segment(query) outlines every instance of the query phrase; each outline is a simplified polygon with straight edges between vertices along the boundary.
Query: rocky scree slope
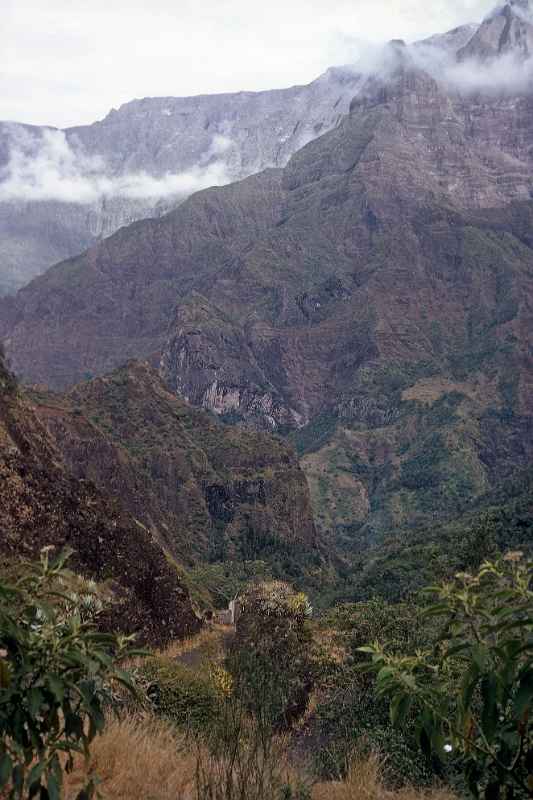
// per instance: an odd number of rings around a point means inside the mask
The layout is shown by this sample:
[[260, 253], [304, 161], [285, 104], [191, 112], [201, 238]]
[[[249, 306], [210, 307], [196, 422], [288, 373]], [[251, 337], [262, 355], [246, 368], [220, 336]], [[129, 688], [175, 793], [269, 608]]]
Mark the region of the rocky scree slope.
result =
[[176, 570], [170, 566], [161, 548], [153, 542], [147, 530], [106, 494], [89, 481], [78, 479], [68, 468], [53, 440], [39, 418], [31, 401], [18, 390], [15, 380], [0, 360], [0, 555], [7, 559], [35, 558], [43, 546], [70, 547], [74, 550], [72, 568], [84, 575], [104, 583], [111, 591], [114, 601], [101, 622], [107, 628], [137, 634], [139, 641], [157, 645], [192, 634], [200, 628], [201, 622], [194, 611], [187, 591], [179, 580]]
[[273, 436], [223, 425], [207, 411], [193, 408], [167, 390], [155, 370], [145, 363], [131, 362], [111, 374], [79, 385], [65, 395], [34, 392], [35, 413], [50, 435], [72, 474], [78, 478], [91, 481], [103, 490], [119, 498], [126, 509], [175, 560], [186, 566], [209, 561], [256, 560], [279, 554], [292, 554], [301, 564], [315, 555], [316, 538], [307, 484], [295, 454], [287, 444]]
[[230, 186], [201, 192], [161, 219], [143, 221], [123, 230], [79, 258], [58, 265], [2, 306], [0, 326], [17, 371], [29, 380], [64, 386], [88, 373], [101, 373], [133, 355], [159, 363], [167, 386], [191, 402], [241, 423], [292, 434], [311, 482], [319, 523], [349, 545], [387, 530], [455, 512], [532, 457], [533, 173], [532, 169], [533, 101], [531, 94], [480, 95], [466, 100], [417, 67], [407, 48], [392, 44], [392, 75], [369, 80], [351, 103], [351, 113], [334, 129], [297, 152], [284, 169], [272, 169]]

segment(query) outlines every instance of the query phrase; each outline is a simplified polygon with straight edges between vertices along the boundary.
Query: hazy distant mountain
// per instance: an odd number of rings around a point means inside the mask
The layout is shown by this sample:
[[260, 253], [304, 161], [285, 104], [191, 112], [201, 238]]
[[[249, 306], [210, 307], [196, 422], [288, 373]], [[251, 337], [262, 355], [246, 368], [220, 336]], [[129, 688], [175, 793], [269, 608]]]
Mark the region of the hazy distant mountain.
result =
[[[112, 112], [101, 122], [63, 131], [0, 122], [0, 294], [12, 292], [56, 262], [79, 253], [117, 229], [136, 220], [165, 213], [196, 190], [237, 180], [270, 167], [283, 167], [298, 149], [339, 124], [365, 80], [350, 67], [331, 69], [310, 84], [282, 90], [180, 98], [149, 98], [133, 101]], [[454, 55], [470, 40], [478, 27], [467, 25], [421, 43], [428, 48]]]
[[81, 252], [97, 240], [138, 219], [161, 214], [195, 190], [242, 178], [270, 166], [284, 166], [292, 154], [312, 139], [335, 126], [345, 114], [361, 80], [352, 70], [332, 69], [309, 85], [285, 90], [182, 98], [149, 98], [128, 103], [93, 125], [61, 131], [0, 123], [0, 175], [4, 174], [4, 183], [0, 183], [0, 294], [16, 289], [55, 262]]

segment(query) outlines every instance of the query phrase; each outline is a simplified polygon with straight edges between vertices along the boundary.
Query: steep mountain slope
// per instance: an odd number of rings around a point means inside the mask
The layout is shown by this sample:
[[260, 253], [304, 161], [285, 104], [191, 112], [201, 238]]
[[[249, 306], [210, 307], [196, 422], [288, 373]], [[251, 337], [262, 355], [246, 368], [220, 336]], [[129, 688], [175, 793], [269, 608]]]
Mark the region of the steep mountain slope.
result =
[[111, 584], [115, 602], [107, 617], [108, 627], [137, 633], [140, 639], [156, 645], [194, 633], [201, 624], [192, 607], [188, 593], [167, 561], [160, 547], [154, 544], [146, 530], [90, 482], [78, 480], [68, 470], [53, 442], [27, 399], [20, 394], [12, 377], [0, 362], [0, 554], [12, 557], [35, 557], [43, 546], [52, 545], [59, 548], [68, 545], [75, 550], [73, 565], [83, 574]]
[[[75, 255], [125, 225], [142, 218], [165, 214], [195, 190], [240, 179], [269, 167], [284, 167], [293, 154], [311, 140], [336, 126], [348, 111], [350, 103], [366, 79], [352, 67], [332, 68], [308, 85], [279, 90], [181, 98], [146, 98], [127, 103], [100, 122], [63, 131], [0, 122], [0, 295], [15, 291], [55, 262]], [[420, 43], [426, 50], [453, 55], [469, 41], [478, 26], [466, 25]]]
[[352, 547], [354, 540], [373, 539], [395, 526], [421, 524], [435, 516], [452, 515], [516, 468], [527, 464], [532, 454], [533, 193], [533, 100], [531, 94], [492, 93], [464, 99], [420, 69], [405, 46], [391, 44], [391, 75], [368, 80], [351, 104], [351, 113], [334, 129], [297, 152], [284, 169], [269, 170], [237, 184], [197, 194], [163, 219], [138, 222], [77, 259], [58, 265], [2, 306], [0, 325], [17, 370], [28, 379], [63, 387], [89, 373], [100, 373], [134, 355], [161, 362], [161, 372], [169, 387], [194, 403], [247, 424], [292, 433], [304, 459], [322, 526]]
[[[230, 182], [272, 166], [284, 166], [291, 155], [307, 142], [335, 126], [346, 112], [362, 78], [350, 70], [332, 69], [311, 84], [282, 90], [180, 98], [147, 98], [128, 103], [93, 125], [57, 131], [0, 123], [0, 257], [2, 261], [0, 296], [21, 286], [55, 262], [80, 253], [97, 240], [138, 219], [163, 214], [196, 188]], [[55, 182], [50, 187], [40, 174], [39, 161], [51, 172]], [[8, 190], [16, 192], [13, 196], [2, 196]]]
[[394, 602], [402, 598], [412, 598], [417, 591], [445, 580], [450, 580], [459, 572], [473, 572], [487, 559], [493, 558], [497, 553], [522, 552], [530, 557], [533, 546], [533, 474], [530, 468], [508, 482], [502, 481], [496, 490], [482, 496], [458, 517], [441, 522], [432, 520], [430, 524], [415, 530], [398, 529], [384, 541], [364, 552], [350, 553], [346, 563], [340, 567], [343, 577], [330, 593], [320, 598], [324, 604], [365, 600], [381, 596]]
[[78, 478], [91, 480], [102, 489], [119, 498], [124, 506], [182, 565], [211, 560], [263, 559], [266, 553], [292, 553], [301, 563], [313, 556], [316, 540], [307, 485], [294, 454], [282, 441], [270, 436], [223, 425], [205, 411], [192, 408], [166, 390], [156, 372], [146, 364], [132, 362], [112, 374], [78, 386], [66, 396], [35, 394], [35, 412], [52, 437], [72, 473]]
[[458, 55], [460, 60], [475, 58], [482, 60], [493, 59], [502, 54], [518, 54], [524, 57], [529, 57], [533, 50], [533, 18], [529, 0], [510, 0], [502, 6], [498, 6], [495, 12], [487, 17], [469, 42], [459, 50]]

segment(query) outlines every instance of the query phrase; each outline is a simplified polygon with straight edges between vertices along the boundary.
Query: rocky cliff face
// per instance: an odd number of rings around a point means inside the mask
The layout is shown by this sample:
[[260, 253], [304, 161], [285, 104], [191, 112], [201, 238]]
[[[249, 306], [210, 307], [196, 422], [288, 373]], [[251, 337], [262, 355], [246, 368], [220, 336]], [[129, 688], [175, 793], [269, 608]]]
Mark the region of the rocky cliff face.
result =
[[161, 548], [155, 544], [143, 526], [91, 482], [78, 479], [68, 468], [54, 442], [27, 398], [20, 394], [13, 378], [0, 362], [0, 550], [2, 555], [16, 558], [36, 556], [42, 547], [50, 545], [61, 548], [67, 545], [75, 550], [73, 565], [81, 573], [111, 585], [114, 603], [104, 622], [109, 628], [138, 634], [139, 640], [157, 645], [189, 635], [200, 628], [201, 621], [194, 612], [188, 593], [167, 561]]
[[192, 402], [246, 425], [293, 433], [312, 483], [316, 509], [324, 526], [353, 541], [354, 527], [359, 538], [431, 516], [450, 514], [532, 456], [532, 443], [533, 173], [532, 167], [533, 105], [532, 94], [503, 92], [464, 97], [428, 73], [401, 43], [391, 45], [389, 73], [368, 79], [350, 104], [350, 113], [334, 129], [297, 151], [284, 169], [271, 169], [236, 184], [198, 194], [164, 218], [134, 224], [73, 261], [55, 267], [6, 305], [0, 325], [17, 370], [28, 379], [63, 387], [89, 373], [101, 373], [134, 354], [161, 364], [161, 373], [169, 387]]
[[529, 0], [509, 0], [487, 17], [469, 42], [459, 50], [458, 55], [460, 60], [471, 58], [487, 61], [503, 54], [511, 54], [520, 57], [530, 57], [533, 52], [533, 16]]
[[[0, 255], [2, 259], [0, 295], [16, 290], [54, 263], [77, 254], [124, 225], [141, 218], [162, 215], [196, 189], [237, 180], [271, 166], [284, 166], [292, 154], [306, 143], [336, 125], [345, 113], [362, 78], [350, 70], [332, 69], [311, 84], [278, 91], [254, 92], [185, 98], [147, 98], [128, 103], [93, 125], [58, 131], [0, 123]], [[30, 161], [40, 155], [60, 180], [49, 197], [44, 187], [37, 200], [32, 193], [2, 199], [2, 186], [10, 177], [10, 157], [21, 152]], [[54, 147], [48, 147], [46, 136], [51, 134]]]
[[[0, 256], [2, 260], [0, 295], [17, 290], [54, 263], [76, 255], [123, 226], [149, 216], [162, 216], [198, 189], [242, 179], [270, 167], [284, 167], [292, 155], [309, 142], [337, 126], [349, 110], [350, 102], [363, 88], [367, 78], [352, 67], [333, 68], [308, 85], [281, 90], [180, 98], [148, 98], [132, 101], [92, 125], [60, 130], [0, 123]], [[524, 54], [531, 51], [531, 27], [525, 19], [527, 0], [521, 3], [513, 1], [480, 26], [468, 25], [418, 43], [436, 59], [457, 54], [466, 61], [517, 50]]]
[[65, 396], [50, 395], [36, 396], [35, 410], [74, 476], [91, 481], [120, 500], [129, 513], [180, 563], [187, 565], [210, 560], [264, 558], [266, 550], [292, 551], [302, 561], [314, 553], [315, 533], [306, 480], [291, 449], [280, 440], [263, 434], [223, 425], [205, 411], [194, 409], [168, 391], [156, 373], [146, 364], [132, 363], [110, 375], [78, 386]]

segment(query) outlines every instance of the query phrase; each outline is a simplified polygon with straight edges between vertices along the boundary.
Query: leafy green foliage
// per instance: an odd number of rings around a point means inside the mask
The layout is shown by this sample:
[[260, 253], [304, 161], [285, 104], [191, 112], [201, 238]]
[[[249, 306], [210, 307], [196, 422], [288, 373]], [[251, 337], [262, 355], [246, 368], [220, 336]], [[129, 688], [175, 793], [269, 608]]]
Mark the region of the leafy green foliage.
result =
[[345, 604], [333, 609], [320, 622], [320, 627], [329, 638], [333, 633], [333, 651], [338, 648], [346, 654], [322, 681], [321, 698], [316, 711], [316, 737], [323, 743], [316, 756], [319, 773], [325, 777], [332, 778], [342, 775], [353, 756], [365, 757], [372, 752], [386, 753], [386, 775], [388, 783], [395, 786], [406, 784], [422, 785], [430, 783], [434, 777], [429, 763], [420, 757], [413, 725], [398, 730], [391, 724], [386, 700], [376, 695], [374, 676], [360, 671], [359, 667], [365, 658], [358, 650], [367, 641], [376, 639], [391, 652], [403, 653], [428, 641], [432, 635], [432, 627], [422, 619], [419, 608], [406, 603], [391, 605], [378, 598], [367, 603]]
[[533, 727], [531, 721], [533, 694], [533, 592], [531, 587], [533, 564], [515, 552], [494, 562], [486, 561], [474, 576], [467, 573], [458, 574], [453, 582], [426, 590], [436, 601], [425, 610], [425, 616], [443, 621], [442, 632], [435, 646], [410, 655], [392, 654], [378, 644], [364, 647], [360, 651], [372, 655], [372, 669], [376, 671], [378, 696], [390, 698], [390, 718], [395, 724], [404, 723], [411, 713], [418, 719], [418, 743], [427, 754], [443, 760], [448, 752], [461, 754], [467, 784], [475, 797], [483, 796], [488, 800], [503, 797], [530, 797], [533, 792]]
[[317, 451], [327, 443], [335, 431], [338, 421], [337, 415], [331, 412], [323, 412], [316, 417], [306, 426], [291, 433], [289, 439], [297, 451], [300, 456]]
[[[51, 558], [49, 549], [45, 549], [38, 564], [29, 566], [13, 586], [0, 584], [0, 792], [13, 799], [38, 797], [42, 800], [60, 800], [63, 771], [73, 769], [75, 753], [88, 757], [91, 741], [104, 728], [104, 706], [111, 698], [112, 683], [116, 681], [133, 691], [128, 675], [118, 668], [117, 662], [128, 653], [129, 639], [99, 633], [93, 623], [99, 602], [92, 602], [70, 591], [74, 576], [64, 568], [70, 552], [65, 552], [56, 559]], [[95, 796], [95, 781], [91, 779], [78, 795], [79, 800]]]

